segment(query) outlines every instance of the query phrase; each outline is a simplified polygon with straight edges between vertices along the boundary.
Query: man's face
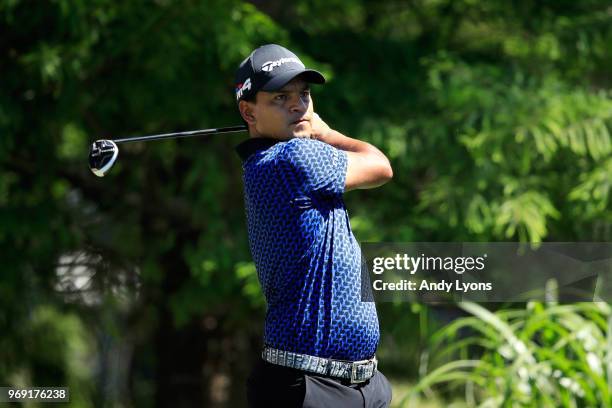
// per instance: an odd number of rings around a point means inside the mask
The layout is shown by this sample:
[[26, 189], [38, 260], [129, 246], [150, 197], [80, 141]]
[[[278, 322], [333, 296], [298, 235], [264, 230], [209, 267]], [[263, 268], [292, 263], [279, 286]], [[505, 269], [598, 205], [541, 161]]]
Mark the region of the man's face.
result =
[[[242, 108], [243, 116], [249, 125], [249, 129], [253, 136], [263, 136], [283, 140], [298, 137], [310, 137], [312, 131], [311, 122], [313, 114], [313, 105], [311, 97], [309, 84], [298, 77], [288, 83], [278, 91], [270, 92], [259, 91], [255, 102], [243, 102], [249, 105]], [[243, 111], [246, 107], [250, 114], [245, 116]]]

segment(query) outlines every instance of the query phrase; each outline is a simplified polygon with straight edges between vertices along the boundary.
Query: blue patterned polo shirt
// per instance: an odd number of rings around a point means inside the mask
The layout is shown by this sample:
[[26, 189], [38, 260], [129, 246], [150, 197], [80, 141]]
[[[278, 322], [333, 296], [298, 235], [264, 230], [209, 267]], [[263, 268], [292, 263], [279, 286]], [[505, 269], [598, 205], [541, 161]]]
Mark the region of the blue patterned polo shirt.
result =
[[264, 337], [265, 345], [287, 351], [345, 360], [361, 360], [373, 357], [379, 340], [379, 327], [375, 302], [361, 302], [361, 254], [359, 245], [352, 232], [342, 196], [344, 191], [347, 165], [347, 153], [319, 140], [296, 138], [284, 141], [268, 138], [250, 138], [235, 148], [243, 161], [243, 175], [247, 225], [251, 252], [267, 304]]

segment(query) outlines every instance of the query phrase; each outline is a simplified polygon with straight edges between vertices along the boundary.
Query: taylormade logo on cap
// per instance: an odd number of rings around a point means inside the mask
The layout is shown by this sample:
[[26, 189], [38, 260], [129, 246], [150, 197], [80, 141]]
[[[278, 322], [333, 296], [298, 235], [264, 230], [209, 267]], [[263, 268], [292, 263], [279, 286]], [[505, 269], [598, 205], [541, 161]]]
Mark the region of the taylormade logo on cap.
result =
[[298, 64], [303, 68], [305, 67], [298, 58], [282, 58], [274, 61], [268, 61], [264, 63], [263, 63], [261, 67], [262, 71], [270, 72], [271, 71], [276, 67], [282, 66], [281, 65], [289, 62], [293, 62]]
[[238, 100], [242, 97], [243, 93], [251, 89], [251, 82], [250, 78], [247, 78], [242, 84], [238, 84], [236, 88], [236, 99]]

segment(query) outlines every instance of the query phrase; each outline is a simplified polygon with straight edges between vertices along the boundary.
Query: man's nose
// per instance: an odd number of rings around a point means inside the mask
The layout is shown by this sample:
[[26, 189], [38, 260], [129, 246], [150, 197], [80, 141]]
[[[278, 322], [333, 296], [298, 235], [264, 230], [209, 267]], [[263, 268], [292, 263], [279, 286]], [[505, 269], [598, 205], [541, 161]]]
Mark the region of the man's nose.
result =
[[291, 102], [290, 109], [293, 112], [305, 112], [308, 108], [308, 101], [303, 98], [299, 96], [291, 98]]

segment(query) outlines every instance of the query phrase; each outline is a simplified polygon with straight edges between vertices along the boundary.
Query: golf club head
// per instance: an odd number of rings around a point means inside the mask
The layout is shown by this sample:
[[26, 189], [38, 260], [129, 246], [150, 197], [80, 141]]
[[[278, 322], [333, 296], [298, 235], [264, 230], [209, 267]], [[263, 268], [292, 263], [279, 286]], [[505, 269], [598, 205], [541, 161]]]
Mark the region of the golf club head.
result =
[[118, 156], [118, 152], [119, 150], [116, 144], [110, 140], [98, 140], [93, 142], [90, 149], [89, 158], [89, 167], [94, 174], [99, 177], [103, 177], [108, 172], [115, 162]]

